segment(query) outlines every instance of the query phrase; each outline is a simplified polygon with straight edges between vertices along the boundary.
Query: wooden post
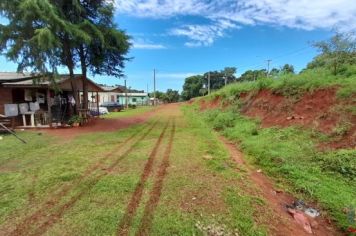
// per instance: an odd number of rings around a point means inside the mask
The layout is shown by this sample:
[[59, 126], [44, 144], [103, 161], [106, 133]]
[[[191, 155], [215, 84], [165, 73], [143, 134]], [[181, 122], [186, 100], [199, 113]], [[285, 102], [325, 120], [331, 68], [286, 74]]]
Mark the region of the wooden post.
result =
[[98, 117], [100, 117], [99, 106], [99, 96], [97, 91], [96, 93], [96, 97], [97, 107]]
[[51, 104], [50, 97], [50, 91], [51, 90], [47, 89], [47, 101], [48, 115], [49, 125], [52, 129], [52, 115], [51, 110], [51, 106], [50, 102]]

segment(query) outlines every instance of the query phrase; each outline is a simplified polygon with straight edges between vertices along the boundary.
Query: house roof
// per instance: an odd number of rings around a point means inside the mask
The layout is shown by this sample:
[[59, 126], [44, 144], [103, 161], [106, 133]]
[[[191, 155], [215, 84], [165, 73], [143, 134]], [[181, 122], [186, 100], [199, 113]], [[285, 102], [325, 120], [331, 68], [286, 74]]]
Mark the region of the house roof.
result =
[[111, 86], [103, 85], [99, 85], [105, 93], [106, 92], [121, 92], [125, 91], [125, 88], [122, 86]]
[[[64, 90], [71, 90], [70, 82], [70, 78], [69, 75], [61, 75], [54, 82], [47, 77], [31, 76], [22, 78], [21, 80], [10, 80], [10, 82], [6, 82], [2, 83], [2, 86], [6, 87], [19, 88], [49, 88], [57, 86], [61, 89]], [[104, 90], [103, 89], [90, 79], [86, 79], [88, 80], [88, 84], [90, 88], [90, 91], [96, 91], [100, 92]], [[78, 89], [82, 91], [82, 85], [81, 83], [82, 79], [82, 75], [78, 74], [76, 75], [75, 76], [76, 80]], [[4, 80], [5, 82], [5, 78], [4, 76]]]
[[[149, 95], [146, 93], [127, 93], [127, 96], [134, 97], [146, 97]], [[126, 93], [120, 93], [117, 95], [126, 96]]]
[[0, 84], [8, 82], [16, 82], [38, 77], [38, 75], [34, 74], [26, 73], [8, 72], [0, 72]]

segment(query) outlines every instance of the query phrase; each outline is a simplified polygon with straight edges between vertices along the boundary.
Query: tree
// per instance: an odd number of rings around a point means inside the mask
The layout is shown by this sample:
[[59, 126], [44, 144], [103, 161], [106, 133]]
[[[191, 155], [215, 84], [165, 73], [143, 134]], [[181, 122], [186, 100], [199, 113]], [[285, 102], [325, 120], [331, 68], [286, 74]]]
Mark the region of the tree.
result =
[[248, 70], [241, 75], [238, 79], [238, 81], [242, 82], [245, 81], [255, 81], [261, 78], [262, 78], [266, 77], [267, 73], [267, 70], [265, 69], [261, 69], [263, 70]]
[[195, 75], [197, 76], [192, 76], [185, 79], [185, 84], [184, 82], [182, 96], [184, 100], [189, 100], [192, 98], [197, 97], [202, 95], [201, 92], [201, 90], [203, 86], [203, 77], [200, 75]]
[[[129, 37], [122, 31], [116, 30], [116, 26], [113, 22], [113, 5], [109, 1], [101, 0], [92, 1], [88, 0], [24, 0], [4, 1], [0, 1], [0, 11], [9, 21], [9, 25], [0, 25], [0, 50], [11, 60], [18, 62], [18, 72], [30, 67], [33, 72], [48, 73], [57, 73], [57, 66], [64, 65], [68, 68], [71, 81], [74, 98], [78, 104], [79, 99], [74, 78], [74, 70], [80, 61], [82, 72], [86, 79], [87, 67], [94, 74], [105, 74], [117, 76], [121, 76], [124, 63], [127, 59], [124, 55], [127, 53], [130, 46], [129, 42]], [[83, 96], [87, 96], [86, 91]]]
[[232, 67], [227, 67], [223, 70], [219, 71], [212, 71], [208, 72], [203, 75], [204, 87], [208, 88], [208, 77], [210, 72], [210, 89], [213, 90], [217, 90], [225, 86], [225, 78], [227, 82], [227, 84], [234, 82], [236, 79], [235, 75], [236, 71], [236, 68]]
[[281, 72], [284, 74], [292, 74], [296, 73], [294, 71], [294, 66], [289, 64], [285, 64], [281, 69]]
[[179, 92], [176, 90], [168, 89], [164, 95], [163, 97], [163, 101], [167, 103], [171, 103], [178, 102], [180, 97]]
[[75, 63], [71, 46], [73, 41], [77, 41], [90, 42], [90, 37], [79, 26], [71, 23], [60, 15], [60, 11], [48, 0], [15, 0], [13, 1], [2, 1], [0, 5], [1, 14], [8, 19], [9, 24], [0, 26], [0, 50], [8, 58], [18, 63], [18, 71], [22, 71], [26, 69], [46, 75], [50, 73], [57, 74], [57, 67], [61, 65], [67, 66], [72, 84], [73, 94], [77, 102], [78, 100], [77, 90], [74, 81], [74, 71]]
[[157, 91], [154, 93], [150, 93], [149, 96], [151, 98], [155, 97], [156, 99], [163, 100], [165, 95], [164, 92]]
[[312, 69], [320, 67], [324, 67], [330, 69], [334, 75], [340, 73], [349, 65], [356, 65], [356, 35], [351, 33], [348, 34], [336, 33], [331, 39], [314, 43], [313, 46], [317, 48], [320, 52], [320, 54], [314, 58], [312, 62], [307, 65], [307, 69]]
[[269, 74], [272, 76], [277, 76], [280, 72], [280, 70], [276, 68], [272, 68]]
[[[81, 41], [77, 42], [75, 46], [75, 51], [78, 58], [84, 79], [83, 85], [84, 103], [84, 108], [87, 108], [87, 74], [88, 68], [93, 75], [100, 74], [100, 75], [104, 74], [118, 77], [123, 76], [124, 63], [129, 59], [125, 57], [131, 45], [129, 42], [129, 37], [124, 31], [118, 30], [116, 25], [113, 21], [114, 7], [112, 2], [105, 0], [98, 0], [94, 1], [88, 0], [82, 0], [80, 1], [71, 1], [66, 4], [58, 5], [62, 10], [63, 15], [75, 24], [81, 24], [83, 29], [91, 36], [91, 41], [88, 43]], [[78, 12], [73, 12], [67, 9], [73, 9], [78, 8]], [[58, 1], [56, 2], [60, 3], [63, 1]]]

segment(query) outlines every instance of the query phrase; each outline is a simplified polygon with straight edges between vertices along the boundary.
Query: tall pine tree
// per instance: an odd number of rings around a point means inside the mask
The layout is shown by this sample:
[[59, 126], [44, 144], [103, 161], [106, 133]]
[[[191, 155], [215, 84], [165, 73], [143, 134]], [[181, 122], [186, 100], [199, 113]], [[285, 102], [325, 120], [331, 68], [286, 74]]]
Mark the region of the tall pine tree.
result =
[[18, 63], [18, 72], [28, 68], [32, 71], [43, 74], [56, 74], [58, 66], [65, 65], [68, 69], [71, 80], [74, 97], [78, 105], [79, 101], [74, 74], [75, 68], [80, 64], [84, 80], [84, 100], [87, 101], [87, 87], [86, 78], [88, 68], [92, 74], [104, 74], [116, 76], [121, 76], [127, 58], [125, 56], [130, 48], [129, 37], [122, 31], [118, 30], [113, 22], [113, 14], [114, 10], [112, 2], [103, 0], [16, 0], [10, 1], [0, 0], [0, 13], [7, 18], [9, 23], [5, 25], [0, 25], [0, 50], [8, 58]]

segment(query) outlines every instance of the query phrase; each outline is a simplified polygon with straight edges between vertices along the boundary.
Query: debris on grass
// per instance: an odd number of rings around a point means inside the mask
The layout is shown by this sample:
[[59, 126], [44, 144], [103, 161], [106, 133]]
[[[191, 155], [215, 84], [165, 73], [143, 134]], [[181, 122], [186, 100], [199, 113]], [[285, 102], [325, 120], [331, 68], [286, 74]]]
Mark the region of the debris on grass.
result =
[[203, 235], [208, 236], [239, 236], [239, 234], [237, 230], [232, 230], [234, 231], [229, 230], [226, 225], [223, 224], [221, 225], [215, 223], [209, 224], [203, 224], [202, 222], [198, 221], [195, 225], [197, 229], [201, 231]]
[[307, 215], [313, 218], [320, 216], [320, 212], [317, 210], [311, 207], [307, 206], [303, 200], [296, 200], [298, 201], [294, 201], [292, 205], [287, 205], [286, 207], [289, 209], [295, 209], [303, 212]]
[[206, 160], [211, 160], [214, 158], [210, 155], [205, 155], [202, 157]]
[[288, 208], [288, 212], [291, 214], [298, 224], [302, 226], [306, 232], [310, 233], [308, 234], [313, 234], [313, 233], [310, 222], [309, 221], [307, 217], [301, 211], [290, 208]]

